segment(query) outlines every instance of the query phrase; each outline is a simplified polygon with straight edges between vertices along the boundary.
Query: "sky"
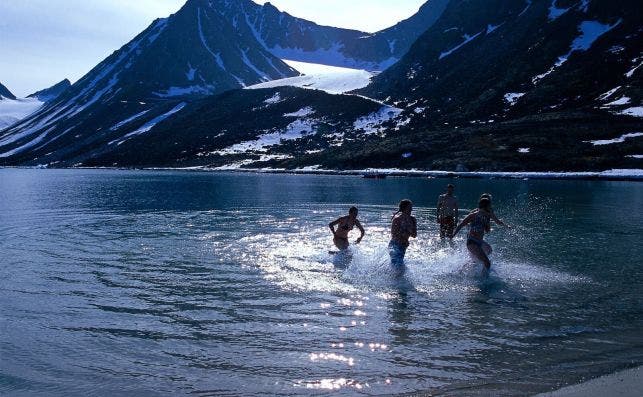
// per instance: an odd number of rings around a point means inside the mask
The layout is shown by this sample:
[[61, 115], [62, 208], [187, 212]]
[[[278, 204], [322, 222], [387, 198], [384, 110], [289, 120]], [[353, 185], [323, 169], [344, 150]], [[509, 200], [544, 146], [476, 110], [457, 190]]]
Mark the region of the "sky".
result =
[[[126, 43], [143, 30], [156, 18], [165, 17], [176, 11], [184, 4], [184, 0], [0, 0], [0, 81], [20, 98], [68, 78], [74, 83], [102, 60]], [[414, 14], [425, 0], [270, 0], [273, 5], [295, 16], [312, 20], [320, 24], [356, 29], [371, 32], [383, 29]], [[262, 5], [262, 0], [254, 0]]]

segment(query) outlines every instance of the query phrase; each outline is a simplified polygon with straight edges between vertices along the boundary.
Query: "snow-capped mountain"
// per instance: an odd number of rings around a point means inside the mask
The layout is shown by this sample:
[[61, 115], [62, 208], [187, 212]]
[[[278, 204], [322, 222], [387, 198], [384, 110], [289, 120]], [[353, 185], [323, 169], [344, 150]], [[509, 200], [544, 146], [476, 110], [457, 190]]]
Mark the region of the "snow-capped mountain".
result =
[[67, 90], [71, 87], [71, 82], [67, 79], [65, 79], [60, 82], [50, 87], [36, 92], [28, 96], [27, 98], [32, 98], [37, 99], [42, 102], [50, 102], [55, 100]]
[[40, 148], [47, 148], [48, 152], [78, 150], [82, 147], [104, 144], [130, 132], [125, 120], [160, 116], [184, 101], [274, 79], [296, 76], [297, 72], [269, 52], [259, 41], [248, 25], [239, 24], [224, 14], [228, 2], [217, 0], [189, 0], [179, 11], [168, 18], [156, 20], [151, 26], [98, 65], [55, 100], [49, 103], [33, 115], [0, 134], [0, 158], [8, 158]]
[[3, 85], [4, 84], [0, 83], [0, 100], [5, 99], [16, 99], [15, 95], [10, 92], [8, 88]]
[[437, 20], [444, 10], [449, 0], [428, 0], [416, 14], [394, 26], [372, 34], [358, 31], [318, 25], [313, 22], [291, 16], [287, 13], [280, 11], [270, 3], [261, 6], [250, 0], [240, 0], [233, 2], [218, 0], [227, 3], [226, 13], [239, 23], [247, 23], [252, 29], [263, 44], [274, 54], [283, 59], [376, 71], [384, 70], [403, 56], [415, 40]]

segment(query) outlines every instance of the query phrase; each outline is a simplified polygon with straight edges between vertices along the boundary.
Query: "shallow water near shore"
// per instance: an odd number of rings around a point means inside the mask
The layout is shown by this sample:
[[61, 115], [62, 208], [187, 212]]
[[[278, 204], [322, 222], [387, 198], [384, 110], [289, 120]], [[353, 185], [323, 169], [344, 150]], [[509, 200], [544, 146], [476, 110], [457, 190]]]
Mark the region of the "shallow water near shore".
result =
[[[642, 288], [643, 184], [635, 182], [581, 181], [453, 180], [462, 208], [472, 208], [482, 191], [493, 193], [496, 214], [514, 226], [511, 230], [495, 227], [488, 239], [494, 248], [491, 276], [482, 277], [480, 266], [471, 263], [461, 235], [452, 246], [436, 238], [435, 200], [449, 179], [401, 178], [370, 180], [346, 176], [283, 175], [93, 170], [42, 170], [0, 169], [0, 395], [133, 395], [385, 395], [434, 390], [446, 395], [481, 394], [510, 395], [540, 392], [587, 377], [643, 363], [643, 293]], [[397, 202], [404, 197], [414, 200], [420, 238], [410, 245], [404, 279], [396, 279], [390, 270], [387, 251], [388, 227]], [[368, 236], [348, 253], [334, 255], [328, 224], [355, 203]]]

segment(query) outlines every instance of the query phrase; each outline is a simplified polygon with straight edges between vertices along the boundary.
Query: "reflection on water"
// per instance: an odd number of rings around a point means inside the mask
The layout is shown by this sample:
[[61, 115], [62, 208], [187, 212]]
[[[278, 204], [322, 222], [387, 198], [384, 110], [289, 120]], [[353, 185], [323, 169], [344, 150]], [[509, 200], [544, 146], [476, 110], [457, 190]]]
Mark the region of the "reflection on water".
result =
[[[639, 184], [592, 182], [458, 181], [461, 206], [471, 206], [482, 191], [493, 192], [496, 212], [515, 226], [512, 230], [495, 229], [488, 238], [494, 248], [492, 272], [485, 278], [479, 266], [471, 262], [461, 237], [452, 246], [438, 239], [432, 204], [446, 181], [394, 178], [380, 182], [348, 177], [141, 172], [0, 170], [0, 237], [3, 259], [0, 276], [0, 394], [19, 395], [184, 395], [289, 395], [327, 393], [378, 395], [438, 389], [448, 395], [469, 394], [473, 390], [491, 390], [497, 395], [538, 391], [558, 383], [642, 361], [643, 353], [638, 336], [643, 320], [640, 259], [640, 209], [643, 189]], [[389, 222], [397, 200], [407, 196], [416, 202], [420, 238], [408, 250], [405, 277], [397, 278], [391, 270], [387, 248]], [[327, 224], [356, 202], [368, 234], [361, 244], [335, 255]], [[614, 198], [632, 205], [628, 208], [611, 205]]]

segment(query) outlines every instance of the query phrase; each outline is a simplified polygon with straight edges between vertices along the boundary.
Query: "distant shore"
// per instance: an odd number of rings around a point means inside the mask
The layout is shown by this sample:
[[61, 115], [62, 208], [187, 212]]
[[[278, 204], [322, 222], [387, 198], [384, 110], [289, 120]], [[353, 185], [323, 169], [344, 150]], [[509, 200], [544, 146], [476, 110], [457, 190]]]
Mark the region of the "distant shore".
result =
[[566, 387], [555, 391], [536, 395], [535, 397], [602, 397], [607, 396], [636, 397], [641, 396], [643, 391], [643, 366], [630, 369], [593, 379], [583, 383]]
[[513, 179], [562, 180], [594, 180], [617, 181], [643, 181], [643, 169], [619, 169], [603, 171], [571, 172], [550, 171], [534, 172], [526, 172], [481, 171], [477, 172], [459, 171], [434, 171], [413, 169], [409, 170], [397, 169], [372, 169], [338, 170], [322, 169], [313, 167], [294, 169], [222, 167], [213, 168], [205, 167], [144, 167], [140, 168], [132, 167], [95, 167], [51, 168], [34, 166], [36, 167], [0, 167], [10, 169], [90, 169], [121, 170], [170, 171], [217, 172], [262, 173], [273, 174], [332, 175], [351, 175], [355, 176], [370, 175], [381, 175], [387, 177], [409, 177], [442, 178], [485, 179]]

